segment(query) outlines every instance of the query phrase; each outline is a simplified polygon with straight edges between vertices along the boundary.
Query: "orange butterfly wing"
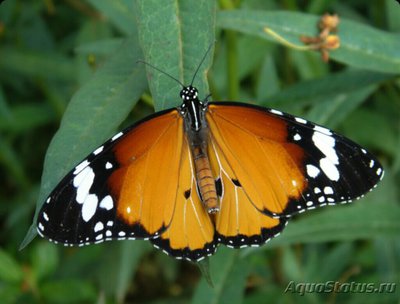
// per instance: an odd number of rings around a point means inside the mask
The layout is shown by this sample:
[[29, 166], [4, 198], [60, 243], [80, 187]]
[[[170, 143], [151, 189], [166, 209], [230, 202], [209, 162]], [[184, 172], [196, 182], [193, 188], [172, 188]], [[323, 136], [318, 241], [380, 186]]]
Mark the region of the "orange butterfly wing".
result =
[[219, 148], [219, 154], [223, 155], [226, 163], [223, 167], [229, 167], [251, 203], [257, 210], [275, 218], [287, 218], [294, 214], [303, 212], [308, 209], [313, 209], [319, 206], [330, 205], [351, 201], [358, 198], [374, 187], [383, 175], [383, 171], [378, 161], [369, 152], [350, 140], [330, 130], [294, 116], [274, 110], [246, 104], [228, 102], [224, 103], [209, 103], [207, 115], [207, 121], [210, 127], [212, 139]]
[[[288, 142], [285, 120], [279, 119], [253, 108], [225, 105], [221, 103], [217, 105], [210, 104], [207, 119], [210, 127], [213, 145], [216, 153], [220, 158], [220, 164], [231, 179], [233, 178], [240, 187], [234, 186], [235, 191], [240, 190], [239, 192], [256, 211], [263, 212], [267, 210], [267, 214], [278, 214], [283, 212], [290, 198], [299, 198], [307, 185], [303, 171], [299, 165], [304, 160], [304, 151], [297, 146]], [[226, 180], [225, 184], [231, 185], [232, 181]]]
[[[226, 122], [224, 117], [226, 109], [221, 104], [215, 105], [211, 104], [206, 116], [210, 131], [209, 155], [214, 174], [221, 188], [220, 192], [220, 210], [216, 217], [217, 242], [236, 248], [261, 245], [280, 233], [287, 224], [286, 220], [273, 218], [264, 214], [252, 201], [256, 195], [261, 200], [267, 198], [277, 198], [273, 188], [279, 186], [264, 181], [265, 177], [261, 176], [257, 162], [262, 155], [255, 153], [259, 148], [254, 140], [256, 131], [240, 133], [235, 126]], [[261, 184], [264, 188], [261, 194], [256, 190]], [[220, 111], [225, 112], [220, 115]], [[251, 157], [254, 161], [249, 161]]]
[[175, 257], [196, 260], [203, 256], [203, 252], [213, 253], [215, 248], [214, 241], [214, 227], [199, 198], [188, 144], [183, 129], [183, 118], [176, 112], [148, 121], [149, 126], [132, 130], [115, 148], [115, 155], [121, 166], [111, 177], [109, 184], [113, 193], [118, 196], [117, 215], [129, 225], [140, 224], [149, 234], [157, 237], [152, 239], [153, 244]]
[[170, 225], [175, 209], [175, 202], [178, 196], [176, 178], [180, 172], [181, 152], [183, 144], [183, 120], [176, 110], [144, 122], [138, 127], [133, 129], [122, 138], [114, 148], [115, 157], [120, 167], [113, 172], [109, 179], [108, 184], [110, 191], [117, 202], [116, 207], [116, 216], [129, 226], [140, 225], [145, 232], [142, 236], [154, 236], [165, 230]]
[[183, 148], [183, 120], [177, 109], [163, 111], [150, 117], [117, 134], [89, 155], [83, 161], [70, 171], [49, 196], [42, 208], [38, 218], [38, 232], [43, 236], [47, 236], [50, 240], [68, 245], [85, 245], [102, 242], [106, 240], [118, 239], [153, 238], [158, 236], [170, 226], [174, 212], [178, 186], [176, 178], [180, 173], [181, 152]]
[[38, 232], [43, 236], [47, 236], [50, 240], [68, 245], [86, 245], [114, 239], [151, 239], [154, 245], [175, 257], [191, 260], [198, 260], [215, 252], [214, 227], [199, 197], [188, 144], [184, 132], [183, 119], [177, 109], [160, 112], [141, 121], [116, 135], [97, 149], [73, 169], [53, 191], [42, 208], [38, 220]]
[[220, 197], [220, 210], [216, 215], [216, 224], [217, 242], [227, 245], [229, 247], [238, 248], [250, 246], [260, 246], [279, 234], [287, 224], [287, 220], [272, 218], [259, 211], [252, 203], [247, 191], [239, 182], [238, 177], [229, 164], [230, 151], [222, 150], [227, 147], [222, 143], [213, 135], [218, 132], [212, 131], [209, 150], [211, 164], [216, 175], [218, 182], [221, 186]]
[[175, 181], [178, 185], [178, 189], [175, 204], [175, 211], [170, 225], [166, 231], [159, 238], [151, 240], [155, 247], [163, 249], [167, 253], [179, 259], [182, 258], [193, 261], [202, 259], [207, 255], [212, 255], [216, 249], [216, 244], [214, 241], [214, 226], [209, 215], [199, 197], [194, 170], [188, 144], [185, 137], [181, 155], [180, 170], [178, 177]]

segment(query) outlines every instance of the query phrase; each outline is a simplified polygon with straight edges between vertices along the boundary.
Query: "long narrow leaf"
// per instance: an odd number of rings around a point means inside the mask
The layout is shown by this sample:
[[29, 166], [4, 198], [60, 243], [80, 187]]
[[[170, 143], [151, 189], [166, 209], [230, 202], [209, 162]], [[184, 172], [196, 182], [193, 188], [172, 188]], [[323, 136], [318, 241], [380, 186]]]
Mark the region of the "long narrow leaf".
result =
[[[186, 85], [190, 84], [197, 68], [209, 45], [214, 42], [214, 31], [215, 1], [207, 0], [179, 0], [163, 1], [161, 6], [159, 0], [136, 0], [136, 7], [139, 37], [144, 56], [144, 60], [162, 70]], [[179, 96], [181, 86], [173, 80], [152, 68], [148, 67], [147, 69], [151, 93], [155, 103], [155, 109], [159, 110], [176, 106], [181, 103]], [[209, 94], [206, 75], [212, 60], [211, 52], [200, 67], [194, 84], [199, 89], [200, 97], [205, 97]]]
[[[349, 65], [374, 71], [396, 73], [400, 70], [400, 35], [386, 32], [349, 20], [342, 18], [339, 25], [340, 48], [330, 53], [331, 58], [340, 61]], [[255, 35], [271, 41], [277, 41], [272, 36], [268, 35], [264, 32], [264, 28], [267, 27], [282, 36], [287, 40], [298, 45], [302, 45], [299, 39], [301, 35], [314, 36], [318, 35], [316, 27], [319, 20], [319, 16], [295, 12], [286, 12], [280, 11], [268, 12], [245, 10], [237, 10], [235, 11], [223, 11], [218, 13], [217, 23], [219, 27], [226, 29], [235, 30], [248, 34]]]

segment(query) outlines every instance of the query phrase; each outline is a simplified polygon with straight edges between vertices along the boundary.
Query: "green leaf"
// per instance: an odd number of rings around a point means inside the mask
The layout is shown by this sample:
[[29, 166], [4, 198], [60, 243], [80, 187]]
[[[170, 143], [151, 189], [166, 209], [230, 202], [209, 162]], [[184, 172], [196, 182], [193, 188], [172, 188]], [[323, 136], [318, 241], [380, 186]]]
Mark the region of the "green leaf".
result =
[[75, 52], [79, 54], [89, 55], [93, 54], [100, 55], [109, 55], [120, 47], [124, 43], [125, 39], [119, 38], [108, 38], [110, 39], [105, 39], [92, 42], [88, 42], [81, 45], [75, 48]]
[[4, 119], [0, 120], [0, 130], [18, 133], [28, 132], [35, 128], [46, 125], [53, 121], [57, 118], [54, 113], [49, 106], [45, 104], [38, 104], [26, 104], [14, 106], [9, 109], [13, 119]]
[[0, 249], [0, 280], [4, 281], [5, 282], [19, 282], [23, 279], [24, 274], [21, 267], [20, 267], [15, 259], [7, 252], [2, 249]]
[[12, 115], [10, 107], [6, 98], [4, 94], [4, 91], [2, 86], [0, 86], [0, 114], [1, 122], [5, 121], [9, 123], [12, 119]]
[[327, 75], [329, 70], [329, 65], [321, 63], [321, 55], [315, 52], [300, 52], [293, 49], [288, 50], [288, 55], [293, 61], [293, 69], [298, 73], [300, 80], [308, 80], [320, 78]]
[[0, 60], [0, 70], [4, 70], [3, 73], [18, 74], [32, 78], [37, 77], [66, 81], [71, 81], [74, 77], [75, 74], [74, 65], [71, 64], [71, 60], [58, 54], [41, 52], [41, 53], [29, 50], [22, 50], [5, 47], [0, 49], [1, 53]]
[[125, 43], [95, 74], [93, 78], [74, 95], [64, 115], [60, 128], [54, 137], [48, 149], [45, 160], [41, 189], [37, 203], [37, 208], [34, 221], [22, 245], [23, 248], [36, 234], [36, 215], [48, 194], [68, 171], [80, 160], [92, 151], [114, 132], [134, 106], [146, 87], [146, 82], [142, 66], [135, 64], [141, 56], [141, 52], [138, 46], [136, 37], [131, 37]]
[[351, 134], [352, 139], [357, 142], [362, 144], [362, 145], [374, 147], [375, 149], [384, 151], [394, 156], [394, 157], [398, 155], [398, 148], [399, 140], [398, 133], [392, 127], [392, 123], [386, 116], [379, 112], [367, 109], [360, 108], [351, 114], [351, 118], [343, 122], [342, 126], [344, 134]]
[[391, 30], [399, 32], [400, 30], [400, 12], [399, 5], [398, 1], [386, 0], [385, 1], [385, 12], [387, 16], [388, 25]]
[[210, 287], [214, 288], [214, 285], [211, 277], [210, 270], [210, 265], [208, 257], [206, 257], [206, 258], [196, 263], [197, 267], [198, 266], [203, 278], [204, 278]]
[[105, 293], [111, 295], [115, 298], [117, 303], [123, 303], [126, 293], [127, 293], [139, 263], [144, 254], [151, 248], [148, 243], [142, 240], [130, 241], [126, 240], [121, 242], [115, 242], [104, 245], [104, 249], [103, 253], [99, 258], [98, 275], [102, 289]]
[[[214, 42], [214, 34], [215, 10], [216, 2], [211, 0], [185, 0], [163, 1], [161, 6], [159, 0], [152, 0], [140, 1], [135, 1], [137, 19], [140, 43], [143, 51], [145, 61], [176, 78], [185, 85], [190, 84], [195, 72], [209, 45]], [[181, 86], [171, 79], [151, 67], [147, 67], [149, 84], [155, 107], [157, 111], [179, 105], [181, 101], [179, 97]], [[204, 98], [209, 94], [206, 75], [212, 60], [212, 52], [210, 52], [201, 66], [194, 82], [200, 93], [200, 98]]]
[[285, 109], [296, 107], [302, 107], [306, 105], [319, 104], [317, 103], [339, 98], [345, 94], [350, 94], [357, 90], [364, 89], [372, 85], [377, 85], [387, 80], [392, 79], [394, 75], [355, 70], [346, 70], [346, 71], [335, 73], [322, 78], [300, 82], [285, 89], [267, 99], [268, 106], [277, 107], [284, 110]]
[[310, 120], [319, 124], [325, 125], [331, 128], [338, 126], [347, 116], [371, 95], [377, 88], [379, 84], [375, 84], [350, 92], [346, 92], [340, 93], [328, 99], [322, 100], [318, 103], [316, 103], [312, 109], [307, 113], [306, 117]]
[[10, 140], [4, 138], [0, 134], [0, 163], [7, 172], [9, 176], [13, 178], [14, 182], [19, 187], [22, 189], [27, 189], [30, 183], [26, 173], [24, 169], [20, 159], [16, 153], [12, 143]]
[[[400, 70], [400, 35], [386, 32], [352, 21], [341, 18], [339, 26], [340, 47], [336, 50], [330, 51], [330, 58], [334, 59], [352, 66], [380, 72], [398, 73]], [[317, 16], [295, 12], [283, 12], [276, 11], [272, 12], [244, 10], [236, 10], [232, 11], [222, 11], [217, 14], [217, 24], [219, 27], [261, 37], [268, 40], [277, 41], [272, 37], [264, 32], [264, 28], [267, 27], [274, 31], [292, 43], [298, 45], [302, 45], [298, 38], [302, 35], [313, 36], [317, 35], [316, 27], [320, 18]]]
[[122, 32], [127, 35], [130, 35], [136, 32], [136, 24], [133, 12], [131, 1], [115, 0], [111, 1], [107, 0], [88, 0], [88, 2], [98, 10], [105, 16]]
[[257, 91], [256, 95], [258, 101], [265, 100], [270, 96], [276, 94], [279, 90], [279, 80], [275, 63], [271, 55], [266, 55], [262, 63], [259, 77], [257, 85]]
[[242, 303], [247, 276], [249, 268], [245, 260], [238, 257], [239, 252], [225, 247], [221, 246], [217, 254], [210, 258], [210, 262], [211, 278], [214, 286], [210, 286], [206, 279], [203, 277], [198, 286], [192, 299], [192, 304], [203, 303], [229, 303], [233, 304], [238, 303]]
[[47, 301], [44, 302], [49, 303], [95, 303], [96, 297], [96, 292], [93, 286], [87, 281], [80, 280], [76, 279], [62, 279], [62, 280], [46, 282], [42, 284], [40, 289], [42, 297]]
[[58, 250], [56, 245], [48, 242], [40, 242], [34, 249], [32, 253], [32, 263], [34, 271], [35, 271], [36, 277], [39, 280], [48, 276], [56, 271], [58, 263]]
[[13, 304], [18, 302], [18, 300], [21, 296], [21, 287], [16, 284], [6, 284], [8, 285], [4, 285], [0, 286], [0, 298], [2, 302], [2, 304]]
[[119, 270], [117, 273], [117, 279], [115, 285], [116, 299], [118, 303], [124, 303], [124, 298], [127, 293], [131, 283], [140, 261], [143, 256], [148, 250], [150, 246], [148, 247], [143, 244], [137, 244], [137, 242], [128, 241], [121, 243], [121, 253], [119, 259]]
[[284, 273], [286, 278], [290, 280], [299, 281], [303, 278], [304, 275], [302, 270], [302, 266], [297, 257], [293, 249], [289, 247], [287, 247], [283, 253], [283, 258], [282, 265], [283, 263], [282, 269]]
[[351, 261], [352, 256], [354, 256], [354, 251], [355, 244], [350, 242], [344, 242], [339, 244], [334, 247], [325, 255], [323, 259], [319, 259], [319, 265], [317, 264], [314, 275], [317, 276], [319, 281], [328, 281], [334, 278], [340, 278], [340, 275], [345, 272], [348, 268]]

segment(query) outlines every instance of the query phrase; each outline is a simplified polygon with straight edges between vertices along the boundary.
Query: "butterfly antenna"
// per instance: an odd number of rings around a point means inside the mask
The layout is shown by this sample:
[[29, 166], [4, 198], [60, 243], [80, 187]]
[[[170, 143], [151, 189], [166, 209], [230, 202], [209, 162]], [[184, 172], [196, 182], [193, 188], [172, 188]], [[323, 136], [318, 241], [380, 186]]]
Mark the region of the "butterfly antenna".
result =
[[140, 63], [141, 63], [151, 67], [152, 68], [165, 75], [176, 81], [178, 83], [184, 88], [186, 86], [176, 78], [162, 70], [153, 65], [142, 60], [139, 60], [135, 62]]
[[212, 47], [215, 43], [215, 41], [211, 43], [210, 44], [200, 63], [197, 68], [195, 72], [190, 85], [192, 86], [195, 79], [199, 70], [206, 58], [210, 51]]

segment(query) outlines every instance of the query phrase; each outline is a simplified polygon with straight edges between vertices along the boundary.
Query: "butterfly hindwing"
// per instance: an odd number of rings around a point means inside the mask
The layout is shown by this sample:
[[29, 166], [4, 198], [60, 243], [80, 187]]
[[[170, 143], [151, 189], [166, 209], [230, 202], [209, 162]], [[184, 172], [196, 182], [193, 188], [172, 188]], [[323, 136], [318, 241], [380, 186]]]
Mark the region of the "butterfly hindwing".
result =
[[286, 217], [302, 211], [324, 205], [350, 201], [359, 197], [372, 188], [382, 178], [383, 170], [377, 159], [353, 142], [325, 128], [296, 117], [278, 111], [240, 103], [209, 103], [207, 118], [213, 136], [225, 153], [226, 159], [253, 205], [259, 210], [272, 217]]
[[195, 178], [195, 174], [188, 144], [183, 145], [179, 175], [176, 181], [178, 186], [175, 207], [175, 211], [168, 229], [158, 238], [150, 240], [154, 246], [179, 259], [181, 258], [193, 261], [198, 261], [205, 257], [214, 254], [216, 247], [213, 222], [200, 199]]
[[240, 248], [250, 246], [260, 246], [279, 234], [283, 230], [287, 223], [285, 219], [279, 219], [273, 218], [261, 212], [251, 203], [250, 199], [238, 178], [228, 163], [226, 155], [230, 151], [222, 151], [220, 143], [215, 140], [214, 136], [215, 130], [210, 133], [210, 141], [209, 150], [210, 160], [218, 181], [221, 185], [220, 198], [220, 210], [216, 216], [215, 224], [218, 243], [234, 248]]

